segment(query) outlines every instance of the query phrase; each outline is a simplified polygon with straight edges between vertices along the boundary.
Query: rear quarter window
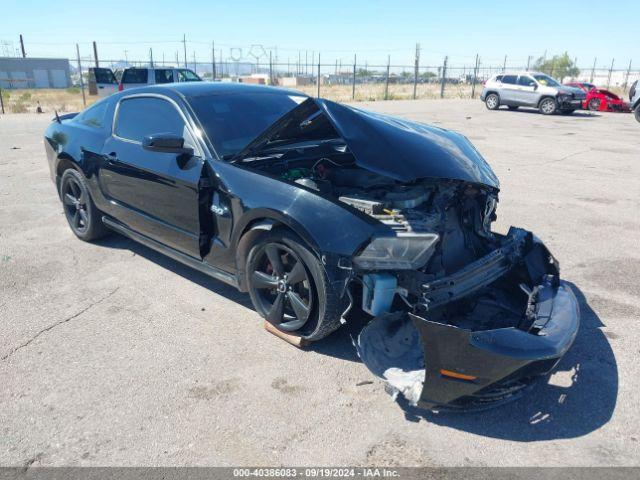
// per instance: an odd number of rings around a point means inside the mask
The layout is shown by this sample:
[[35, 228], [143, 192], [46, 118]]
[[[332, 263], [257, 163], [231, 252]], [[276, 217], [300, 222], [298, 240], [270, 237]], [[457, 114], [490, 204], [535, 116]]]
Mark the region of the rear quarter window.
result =
[[147, 69], [128, 69], [124, 71], [122, 78], [122, 83], [146, 84], [148, 80], [148, 73]]
[[92, 128], [101, 129], [110, 122], [106, 115], [108, 110], [109, 102], [105, 100], [102, 100], [88, 108], [75, 117], [75, 122]]

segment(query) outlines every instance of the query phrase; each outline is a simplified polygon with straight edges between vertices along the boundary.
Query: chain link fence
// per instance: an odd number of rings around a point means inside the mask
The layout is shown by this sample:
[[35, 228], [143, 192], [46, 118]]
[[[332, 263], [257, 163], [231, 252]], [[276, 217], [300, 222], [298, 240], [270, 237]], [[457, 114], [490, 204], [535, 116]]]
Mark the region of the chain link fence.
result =
[[[186, 57], [180, 58], [177, 52], [174, 59], [153, 59], [152, 54], [148, 60], [97, 60], [92, 56], [80, 57], [79, 52], [77, 58], [69, 60], [71, 75], [71, 86], [61, 89], [34, 89], [34, 80], [27, 77], [16, 79], [0, 77], [2, 107], [5, 112], [34, 112], [39, 108], [45, 111], [77, 111], [96, 100], [98, 95], [90, 95], [88, 87], [89, 69], [93, 67], [110, 68], [118, 79], [124, 69], [129, 67], [190, 68], [205, 81], [254, 83], [295, 89], [312, 96], [318, 96], [339, 102], [424, 99], [473, 99], [479, 96], [483, 83], [493, 75], [507, 71], [527, 70], [527, 65], [503, 62], [499, 65], [487, 65], [478, 55], [470, 64], [452, 63], [446, 56], [440, 65], [422, 65], [418, 59], [412, 64], [396, 64], [392, 62], [371, 64], [354, 57], [349, 63], [341, 59], [327, 61], [319, 56], [284, 62], [268, 57], [229, 55], [221, 60], [223, 54], [212, 51], [211, 60], [205, 61]], [[632, 83], [640, 78], [640, 69], [617, 69], [612, 66], [608, 68], [589, 67], [580, 69], [579, 75], [558, 80], [565, 81], [588, 81], [624, 97]]]

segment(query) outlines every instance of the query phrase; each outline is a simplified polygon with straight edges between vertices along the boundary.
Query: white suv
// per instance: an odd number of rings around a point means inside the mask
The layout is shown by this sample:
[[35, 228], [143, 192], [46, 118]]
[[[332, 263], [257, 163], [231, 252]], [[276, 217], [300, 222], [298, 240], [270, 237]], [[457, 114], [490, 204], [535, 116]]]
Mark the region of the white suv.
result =
[[514, 110], [521, 106], [537, 108], [542, 114], [549, 115], [559, 112], [569, 114], [582, 107], [582, 103], [587, 95], [580, 89], [564, 86], [546, 74], [537, 72], [521, 72], [514, 74], [501, 74], [491, 77], [485, 84], [480, 98], [489, 110], [497, 110], [501, 105], [505, 105], [510, 109]]
[[146, 85], [180, 82], [202, 81], [200, 77], [190, 69], [182, 68], [175, 68], [167, 67], [165, 68], [129, 68], [125, 69], [122, 75], [119, 87], [120, 91], [129, 88], [138, 87]]

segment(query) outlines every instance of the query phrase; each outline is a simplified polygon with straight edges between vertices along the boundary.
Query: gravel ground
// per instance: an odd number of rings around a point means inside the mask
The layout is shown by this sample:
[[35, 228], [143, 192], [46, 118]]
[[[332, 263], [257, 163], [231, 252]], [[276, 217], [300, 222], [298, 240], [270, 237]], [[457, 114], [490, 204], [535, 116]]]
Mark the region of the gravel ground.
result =
[[356, 357], [346, 328], [303, 352], [266, 333], [247, 296], [119, 236], [92, 245], [77, 240], [68, 228], [46, 166], [41, 136], [51, 115], [5, 115], [0, 121], [0, 465], [349, 465], [408, 466], [639, 465], [640, 383], [638, 317], [640, 313], [640, 199], [639, 126], [631, 115], [579, 113], [570, 117], [545, 117], [529, 111], [487, 111], [478, 100], [378, 102], [364, 106], [460, 131], [470, 138], [498, 172], [502, 184], [497, 229], [504, 232], [511, 224], [534, 230], [560, 260], [564, 278], [573, 283], [581, 303], [583, 322], [575, 344], [552, 377], [524, 398], [499, 409], [473, 414], [438, 414], [422, 412], [394, 402]]

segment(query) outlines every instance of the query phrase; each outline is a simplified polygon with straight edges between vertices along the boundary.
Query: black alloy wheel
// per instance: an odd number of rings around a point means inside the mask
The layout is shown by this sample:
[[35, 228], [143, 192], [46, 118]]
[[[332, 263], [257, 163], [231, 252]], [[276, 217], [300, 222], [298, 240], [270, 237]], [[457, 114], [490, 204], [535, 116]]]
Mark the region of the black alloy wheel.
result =
[[102, 213], [96, 208], [91, 197], [83, 176], [79, 171], [71, 168], [65, 170], [60, 181], [60, 198], [62, 202], [65, 216], [71, 229], [76, 236], [82, 240], [87, 241], [93, 241], [108, 235], [112, 232], [102, 223]]
[[86, 191], [80, 183], [79, 179], [72, 175], [66, 175], [61, 186], [61, 194], [65, 215], [70, 226], [76, 235], [81, 236], [87, 233], [90, 224], [88, 204], [88, 195]]
[[314, 290], [310, 276], [304, 264], [300, 258], [291, 248], [281, 243], [272, 242], [263, 245], [253, 257], [250, 285], [257, 303], [257, 308], [263, 312], [265, 319], [278, 328], [285, 331], [295, 331], [301, 329], [310, 318], [314, 303]]

